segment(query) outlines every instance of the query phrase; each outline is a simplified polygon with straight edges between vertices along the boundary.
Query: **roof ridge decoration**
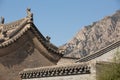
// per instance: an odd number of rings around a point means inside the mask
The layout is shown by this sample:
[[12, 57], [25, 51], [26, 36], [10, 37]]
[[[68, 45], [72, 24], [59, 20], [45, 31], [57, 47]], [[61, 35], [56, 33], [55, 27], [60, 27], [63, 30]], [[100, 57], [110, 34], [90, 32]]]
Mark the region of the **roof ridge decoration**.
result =
[[[1, 17], [0, 32], [0, 48], [3, 47], [4, 47], [13, 42], [21, 36], [22, 36], [23, 33], [29, 28], [31, 27], [29, 26], [30, 27], [26, 26], [28, 27], [23, 27], [29, 23], [32, 23], [33, 21], [33, 13], [29, 12], [32, 10], [29, 8], [27, 8], [27, 17], [17, 21], [11, 23], [5, 24], [4, 23], [4, 19], [5, 18]], [[21, 33], [17, 35], [18, 32], [19, 32]]]
[[31, 9], [29, 8], [28, 7], [26, 11], [27, 15], [26, 17], [11, 23], [4, 24], [0, 24], [0, 48], [2, 48], [6, 47], [11, 44], [13, 43], [23, 35], [26, 31], [31, 30], [32, 33], [33, 31], [33, 33], [43, 45], [45, 48], [52, 52], [56, 54], [56, 53], [62, 56], [63, 56], [63, 55], [56, 46], [51, 43], [50, 42], [50, 37], [46, 37], [46, 38], [40, 33], [35, 25], [34, 26], [33, 19], [33, 13], [31, 13]]
[[1, 16], [1, 19], [0, 24], [4, 24], [4, 17]]
[[63, 56], [63, 53], [59, 52], [59, 51], [58, 47], [57, 47], [51, 43], [49, 43], [51, 42], [47, 40], [38, 30], [33, 23], [32, 25], [34, 25], [34, 27], [31, 27], [31, 29], [34, 34], [35, 35], [36, 35], [38, 39], [44, 46], [45, 47], [47, 47], [45, 48], [54, 53], [60, 54], [59, 55]]
[[29, 21], [27, 22], [32, 22], [33, 20], [33, 13], [31, 13], [31, 9], [29, 8], [28, 7], [26, 11], [27, 13], [27, 17], [25, 18], [29, 18]]
[[34, 69], [27, 69], [21, 72], [20, 73], [22, 79], [37, 78], [49, 77], [62, 76], [76, 75], [81, 74], [90, 74], [91, 73], [90, 70], [90, 65], [87, 63], [81, 64], [73, 63], [75, 64], [65, 65], [60, 65], [52, 66], [42, 67]]

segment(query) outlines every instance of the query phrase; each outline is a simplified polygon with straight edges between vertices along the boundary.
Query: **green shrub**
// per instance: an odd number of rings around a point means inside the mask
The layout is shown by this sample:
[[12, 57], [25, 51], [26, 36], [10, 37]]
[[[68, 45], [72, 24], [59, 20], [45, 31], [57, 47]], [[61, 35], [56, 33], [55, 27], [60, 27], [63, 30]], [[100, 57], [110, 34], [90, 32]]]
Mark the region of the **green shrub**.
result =
[[120, 80], [120, 53], [117, 49], [117, 53], [116, 51], [113, 61], [113, 63], [106, 64], [102, 64], [102, 68], [100, 70], [98, 75], [97, 76], [97, 80]]

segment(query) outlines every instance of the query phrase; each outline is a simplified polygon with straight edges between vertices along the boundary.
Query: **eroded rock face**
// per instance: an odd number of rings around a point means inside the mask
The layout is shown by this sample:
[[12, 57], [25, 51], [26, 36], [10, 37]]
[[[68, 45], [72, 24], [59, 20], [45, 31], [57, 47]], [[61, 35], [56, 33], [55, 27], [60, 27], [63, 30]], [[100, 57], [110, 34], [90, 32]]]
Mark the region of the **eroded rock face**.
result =
[[80, 58], [89, 54], [91, 54], [98, 50], [103, 48], [120, 39], [120, 10], [118, 11], [114, 14], [112, 16], [108, 16], [99, 21], [95, 22], [93, 22], [93, 24], [86, 26], [77, 33], [73, 38], [73, 39], [64, 45], [62, 46], [65, 48], [65, 52], [64, 52], [66, 57], [71, 57]]

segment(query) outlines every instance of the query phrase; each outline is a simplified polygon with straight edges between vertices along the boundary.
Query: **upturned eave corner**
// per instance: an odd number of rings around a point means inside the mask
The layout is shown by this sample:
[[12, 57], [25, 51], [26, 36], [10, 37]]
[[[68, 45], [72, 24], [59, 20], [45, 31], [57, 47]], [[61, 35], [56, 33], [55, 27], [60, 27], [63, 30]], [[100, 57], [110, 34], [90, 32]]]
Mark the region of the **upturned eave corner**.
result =
[[[28, 37], [34, 38], [32, 37], [36, 38], [39, 43], [43, 45], [42, 46], [47, 50], [47, 54], [46, 52], [42, 54], [45, 56], [45, 57], [54, 62], [57, 63], [59, 60], [63, 55], [59, 50], [58, 47], [57, 47], [50, 42], [50, 38], [49, 36], [45, 37], [42, 34], [37, 28], [34, 23], [33, 20], [33, 13], [31, 13], [31, 9], [29, 8], [27, 8], [26, 13], [27, 11], [27, 16], [19, 20], [9, 23], [4, 23], [4, 19], [5, 18], [1, 17], [0, 32], [1, 30], [0, 34], [1, 32], [0, 37], [0, 52], [1, 52], [0, 56], [2, 56], [10, 53], [7, 50], [6, 52], [6, 47], [8, 50], [8, 47], [10, 51], [11, 49], [11, 52], [15, 51], [11, 48], [13, 48], [12, 45], [18, 45], [18, 43], [15, 43], [19, 41], [20, 42], [23, 40], [21, 39], [24, 35], [24, 37], [30, 36]], [[39, 47], [37, 48], [40, 48], [40, 45], [38, 45]], [[16, 47], [15, 47], [16, 49], [18, 48]], [[29, 34], [30, 33], [32, 34]], [[35, 43], [36, 45], [36, 42]]]

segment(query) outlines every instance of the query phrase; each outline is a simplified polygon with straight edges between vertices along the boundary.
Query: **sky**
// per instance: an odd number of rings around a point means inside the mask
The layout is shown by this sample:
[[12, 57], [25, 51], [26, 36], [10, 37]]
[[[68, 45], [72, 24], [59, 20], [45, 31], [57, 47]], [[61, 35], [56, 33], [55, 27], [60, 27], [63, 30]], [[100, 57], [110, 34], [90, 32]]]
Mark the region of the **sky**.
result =
[[106, 16], [114, 14], [116, 11], [120, 9], [120, 0], [0, 0], [0, 16], [4, 16], [5, 19], [5, 23], [8, 23], [26, 17], [26, 10], [27, 8], [31, 8], [31, 11], [34, 15], [34, 23], [40, 32], [45, 36], [50, 36], [51, 38], [51, 42], [57, 46], [60, 46], [64, 44], [73, 38], [78, 31], [85, 26], [89, 25], [96, 21], [100, 20]]

